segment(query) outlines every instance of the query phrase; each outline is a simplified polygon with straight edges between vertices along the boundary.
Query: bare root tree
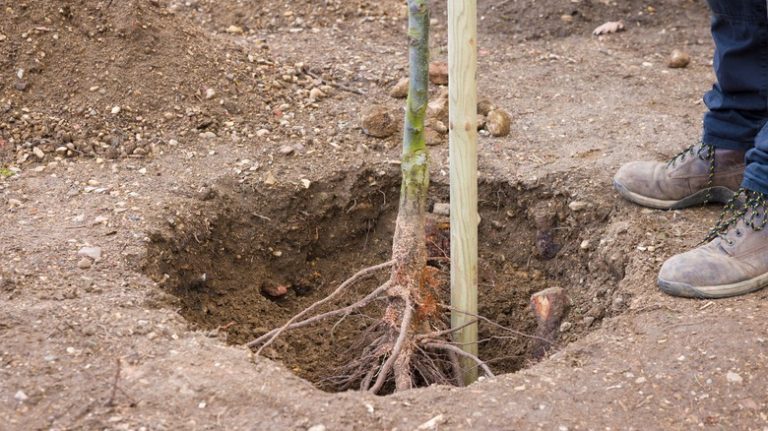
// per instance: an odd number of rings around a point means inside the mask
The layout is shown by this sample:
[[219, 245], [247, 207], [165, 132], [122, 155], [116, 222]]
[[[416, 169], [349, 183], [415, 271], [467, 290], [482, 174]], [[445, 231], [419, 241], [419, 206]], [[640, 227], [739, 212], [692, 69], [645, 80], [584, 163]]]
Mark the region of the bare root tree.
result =
[[[409, 24], [408, 28], [410, 76], [403, 142], [401, 192], [391, 260], [362, 270], [343, 283], [331, 294], [299, 313], [282, 326], [267, 333], [247, 345], [260, 353], [286, 331], [306, 326], [327, 318], [343, 318], [383, 297], [387, 302], [382, 318], [361, 337], [356, 347], [362, 352], [358, 359], [346, 365], [332, 381], [343, 389], [357, 386], [361, 390], [379, 393], [385, 390], [403, 391], [418, 385], [441, 384], [462, 384], [463, 378], [459, 357], [469, 358], [488, 375], [492, 375], [490, 369], [480, 360], [449, 341], [452, 333], [463, 328], [450, 329], [438, 296], [437, 269], [427, 265], [427, 249], [425, 237], [426, 205], [429, 177], [428, 154], [425, 141], [425, 121], [428, 93], [429, 12], [426, 0], [408, 0]], [[392, 271], [389, 280], [352, 305], [309, 317], [314, 311], [336, 299], [352, 285], [385, 269]]]

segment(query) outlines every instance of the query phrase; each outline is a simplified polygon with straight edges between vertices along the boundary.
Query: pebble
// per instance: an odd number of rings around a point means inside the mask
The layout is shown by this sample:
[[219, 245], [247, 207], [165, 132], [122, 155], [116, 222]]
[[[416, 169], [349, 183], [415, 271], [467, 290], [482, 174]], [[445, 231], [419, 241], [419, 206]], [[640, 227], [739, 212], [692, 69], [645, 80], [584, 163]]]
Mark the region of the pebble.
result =
[[2, 42], [6, 40], [7, 38], [7, 36], [3, 34], [0, 33], [0, 42]]
[[214, 139], [218, 136], [213, 132], [210, 131], [201, 133], [200, 134], [199, 136], [204, 139]]
[[433, 207], [432, 213], [438, 215], [449, 216], [450, 214], [450, 203], [435, 203]]
[[80, 269], [87, 269], [91, 268], [92, 264], [92, 260], [86, 257], [84, 257], [77, 263], [77, 267]]
[[294, 154], [294, 148], [288, 145], [283, 145], [278, 150], [280, 154], [287, 156], [292, 154], [293, 152]]
[[321, 98], [325, 97], [325, 93], [321, 90], [320, 89], [315, 87], [310, 90], [309, 97], [311, 101], [316, 101], [321, 99]]
[[691, 59], [689, 54], [680, 50], [676, 49], [672, 51], [667, 63], [669, 68], [684, 68], [689, 65]]
[[315, 425], [309, 428], [307, 431], [326, 431], [327, 429], [325, 425], [319, 424], [317, 425]]
[[270, 134], [270, 131], [266, 129], [261, 129], [256, 132], [256, 136], [260, 138], [262, 138]]
[[168, 141], [168, 145], [171, 146], [177, 146], [179, 144], [177, 140], [173, 139], [171, 139]]
[[91, 258], [95, 261], [99, 261], [102, 256], [102, 249], [99, 247], [83, 247], [77, 252], [78, 256]]
[[288, 292], [288, 287], [284, 285], [276, 285], [265, 283], [261, 288], [261, 293], [265, 296], [272, 298], [279, 298], [285, 296]]
[[234, 34], [243, 34], [244, 32], [243, 28], [236, 25], [231, 25], [226, 29], [227, 33]]
[[730, 371], [726, 374], [726, 380], [730, 383], [734, 383], [739, 384], [743, 382], [743, 378], [737, 373]]
[[27, 396], [23, 390], [18, 390], [14, 396], [15, 399], [21, 402], [28, 400], [29, 397]]
[[371, 136], [378, 138], [386, 138], [391, 136], [398, 132], [400, 128], [400, 124], [396, 116], [390, 110], [383, 106], [375, 105], [368, 109], [362, 118], [362, 129], [365, 134]]
[[571, 322], [565, 321], [567, 322], [563, 322], [560, 326], [560, 332], [565, 332], [569, 331], [572, 327], [573, 326]]
[[121, 107], [119, 106], [115, 106], [111, 109], [111, 113], [117, 115], [115, 114], [119, 114], [121, 111]]
[[19, 207], [23, 204], [22, 203], [20, 200], [12, 198], [10, 198], [9, 200], [8, 198], [8, 203], [11, 208]]
[[45, 158], [45, 153], [38, 147], [34, 147], [33, 150], [34, 155], [41, 160]]
[[589, 205], [590, 204], [584, 201], [573, 201], [568, 204], [569, 209], [574, 212], [578, 212], [582, 211], [588, 207]]
[[209, 100], [215, 97], [216, 95], [216, 91], [212, 88], [207, 88], [205, 94], [206, 101], [207, 100]]
[[496, 109], [489, 112], [488, 114], [485, 128], [492, 136], [501, 137], [509, 135], [511, 127], [511, 116], [505, 111], [501, 109]]
[[590, 248], [591, 243], [590, 240], [585, 240], [581, 242], [580, 247], [582, 250], [586, 250]]
[[389, 95], [394, 98], [401, 99], [406, 98], [408, 94], [409, 84], [409, 78], [401, 78], [396, 84], [390, 91]]
[[497, 108], [487, 99], [482, 99], [477, 102], [477, 111], [478, 115], [486, 116], [492, 111]]
[[433, 62], [429, 64], [429, 68], [428, 73], [430, 82], [436, 85], [447, 85], [449, 80], [449, 76], [448, 67], [447, 63], [443, 62]]
[[449, 118], [449, 105], [448, 96], [447, 92], [443, 92], [434, 99], [429, 102], [427, 108], [427, 117], [433, 122], [440, 121], [447, 125]]

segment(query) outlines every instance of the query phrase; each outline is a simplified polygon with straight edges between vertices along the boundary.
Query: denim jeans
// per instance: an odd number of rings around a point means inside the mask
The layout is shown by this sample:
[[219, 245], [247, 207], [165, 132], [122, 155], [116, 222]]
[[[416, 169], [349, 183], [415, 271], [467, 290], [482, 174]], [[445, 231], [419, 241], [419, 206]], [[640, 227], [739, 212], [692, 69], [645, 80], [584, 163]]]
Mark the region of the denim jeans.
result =
[[743, 186], [751, 190], [768, 193], [768, 9], [766, 0], [708, 0], [712, 15], [711, 31], [715, 45], [713, 66], [718, 82], [704, 95], [704, 101], [709, 110], [704, 117], [703, 142], [720, 148], [749, 150], [747, 154], [747, 164]]

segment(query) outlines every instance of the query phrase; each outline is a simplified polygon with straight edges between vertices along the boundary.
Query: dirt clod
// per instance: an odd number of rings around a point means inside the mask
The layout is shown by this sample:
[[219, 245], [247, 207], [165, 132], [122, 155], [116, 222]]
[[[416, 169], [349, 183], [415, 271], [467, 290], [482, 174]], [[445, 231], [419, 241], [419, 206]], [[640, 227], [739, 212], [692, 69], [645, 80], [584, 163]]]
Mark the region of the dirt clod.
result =
[[686, 52], [676, 49], [672, 51], [667, 63], [669, 68], [685, 68], [689, 64], [691, 60], [690, 55]]
[[361, 125], [364, 133], [370, 136], [378, 138], [386, 138], [392, 136], [400, 130], [400, 119], [391, 110], [384, 106], [377, 105], [370, 108], [363, 116]]
[[492, 136], [497, 137], [503, 137], [509, 135], [511, 128], [511, 116], [505, 111], [501, 109], [495, 109], [490, 111], [487, 117], [485, 127]]
[[448, 85], [449, 80], [449, 76], [448, 65], [446, 62], [436, 61], [429, 64], [429, 79], [432, 84], [437, 85]]
[[408, 94], [409, 82], [409, 78], [401, 78], [390, 91], [389, 95], [394, 98], [401, 99], [406, 98]]

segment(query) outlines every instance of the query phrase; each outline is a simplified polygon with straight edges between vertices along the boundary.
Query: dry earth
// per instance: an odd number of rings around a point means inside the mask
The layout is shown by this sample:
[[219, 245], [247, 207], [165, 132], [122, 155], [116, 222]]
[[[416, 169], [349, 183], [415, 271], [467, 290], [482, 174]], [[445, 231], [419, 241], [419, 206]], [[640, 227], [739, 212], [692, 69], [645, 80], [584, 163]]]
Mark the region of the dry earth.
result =
[[[200, 430], [205, 429], [375, 430], [454, 429], [494, 430], [679, 429], [768, 430], [768, 323], [765, 319], [766, 292], [720, 301], [691, 301], [664, 297], [655, 287], [656, 270], [666, 257], [696, 245], [719, 214], [716, 207], [668, 212], [645, 210], [619, 200], [609, 182], [620, 163], [637, 158], [668, 158], [698, 139], [703, 94], [713, 81], [705, 5], [700, 2], [481, 1], [480, 94], [512, 113], [512, 133], [505, 138], [480, 137], [482, 233], [481, 303], [489, 318], [528, 332], [533, 318], [524, 306], [531, 292], [558, 284], [574, 299], [556, 350], [541, 362], [531, 360], [527, 338], [489, 341], [484, 352], [498, 371], [514, 371], [464, 388], [432, 387], [384, 397], [348, 392], [325, 392], [293, 374], [319, 381], [338, 352], [365, 323], [364, 315], [348, 324], [337, 344], [323, 326], [285, 339], [270, 356], [284, 362], [255, 357], [237, 344], [280, 322], [360, 267], [386, 258], [397, 185], [398, 136], [376, 140], [361, 133], [359, 114], [375, 102], [397, 111], [402, 103], [387, 95], [407, 66], [401, 2], [335, 1], [71, 1], [0, 1], [0, 195], [3, 262], [0, 266], [0, 429]], [[540, 215], [551, 213], [559, 252], [551, 261], [542, 259], [535, 246]], [[445, 200], [447, 145], [444, 139], [432, 148], [434, 202]], [[432, 55], [444, 59], [446, 38], [444, 6], [435, 4]], [[589, 31], [604, 20], [623, 18], [628, 31], [596, 38]], [[693, 59], [686, 69], [668, 69], [665, 60], [674, 48], [686, 50]], [[291, 285], [287, 297], [276, 301], [260, 293], [265, 281]], [[102, 249], [98, 260], [77, 255], [86, 245]], [[310, 99], [312, 88], [325, 95]]]

